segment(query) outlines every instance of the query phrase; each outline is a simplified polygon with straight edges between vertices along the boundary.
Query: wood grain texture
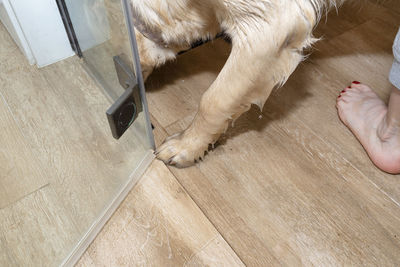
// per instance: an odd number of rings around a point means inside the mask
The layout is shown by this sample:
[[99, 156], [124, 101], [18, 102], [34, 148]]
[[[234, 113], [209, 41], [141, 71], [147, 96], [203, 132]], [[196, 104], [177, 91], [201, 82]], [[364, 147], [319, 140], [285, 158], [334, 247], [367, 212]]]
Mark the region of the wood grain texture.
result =
[[[379, 1], [378, 3], [383, 6], [386, 7], [391, 10], [399, 14], [400, 14], [400, 2], [396, 0], [388, 0], [384, 1]], [[371, 2], [375, 3], [378, 1], [372, 0], [368, 0]]]
[[241, 258], [246, 265], [254, 266], [275, 265], [346, 265], [379, 264], [397, 265], [398, 261], [400, 214], [399, 206], [369, 182], [368, 178], [355, 168], [338, 152], [328, 145], [304, 125], [298, 123], [297, 119], [288, 119], [284, 116], [265, 114], [262, 119], [258, 119], [259, 112], [254, 109], [237, 121], [236, 127], [227, 133], [228, 139], [197, 166], [186, 170], [170, 169]]
[[[35, 157], [27, 144], [25, 139], [5, 102], [3, 97], [0, 92], [0, 179], [0, 209], [4, 208], [9, 205], [33, 192], [38, 190], [48, 184], [47, 176], [42, 172]], [[19, 167], [24, 165], [24, 168]]]
[[[96, 77], [106, 89], [111, 96], [115, 101], [119, 96], [123, 94], [124, 90], [120, 85], [119, 80], [114, 65], [113, 57], [118, 56], [127, 66], [131, 67], [133, 74], [133, 62], [131, 54], [131, 48], [128, 31], [126, 26], [125, 19], [120, 1], [105, 0], [100, 3], [101, 9], [104, 9], [107, 15], [107, 22], [109, 29], [109, 38], [108, 40], [93, 47], [87, 50], [83, 51], [84, 60], [91, 68]], [[97, 15], [94, 9], [92, 15], [95, 16]], [[81, 38], [88, 38], [85, 36], [81, 36]], [[98, 25], [93, 25], [94, 27], [98, 27]]]
[[105, 201], [111, 198], [130, 174], [132, 169], [142, 157], [146, 150], [145, 144], [142, 140], [141, 128], [131, 129], [124, 137], [117, 141], [112, 138], [106, 117], [105, 112], [111, 104], [105, 96], [84, 71], [77, 60], [73, 58], [39, 70], [33, 68], [25, 64], [16, 65], [25, 61], [20, 54], [2, 63], [8, 75], [2, 80], [2, 92], [31, 147], [45, 171], [52, 178], [50, 182], [61, 198], [66, 200], [65, 204], [74, 215], [82, 232], [88, 228], [104, 206]]
[[[149, 148], [144, 141], [145, 128], [138, 125], [126, 133], [120, 140], [116, 141], [111, 137], [104, 112], [110, 104], [109, 100], [84, 71], [78, 59], [72, 58], [42, 69], [28, 66], [23, 57], [13, 46], [11, 39], [1, 40], [9, 49], [1, 51], [0, 96], [1, 148], [7, 152], [5, 156], [0, 152], [0, 168], [14, 164], [17, 170], [32, 184], [43, 172], [49, 180], [49, 185], [0, 210], [0, 266], [57, 266], [74, 247], [102, 209], [134, 167], [141, 154]], [[81, 266], [129, 266], [136, 265], [171, 266], [181, 265], [192, 266], [243, 266], [242, 262], [164, 165], [156, 161], [152, 168], [144, 176], [139, 186], [134, 189], [80, 262]], [[158, 136], [166, 136], [166, 131], [154, 120]], [[18, 161], [8, 156], [11, 151], [23, 159]], [[4, 29], [0, 28], [0, 34], [6, 36]], [[9, 191], [13, 196], [17, 192]], [[29, 185], [28, 189], [37, 188]]]
[[164, 127], [182, 119], [189, 114], [194, 114], [197, 110], [198, 101], [205, 89], [209, 87], [218, 74], [219, 71], [223, 66], [230, 52], [230, 46], [220, 39], [204, 45], [199, 49], [195, 49], [179, 57], [179, 61], [170, 62], [153, 73], [146, 82], [146, 89], [149, 93], [148, 102], [151, 107], [151, 113], [158, 121]]
[[[1, 120], [1, 125], [7, 128], [1, 130], [1, 136], [12, 131], [11, 136], [2, 137], [0, 142], [8, 142], [1, 145], [2, 152], [7, 156], [0, 159], [0, 166], [5, 167], [13, 165], [13, 174], [11, 178], [25, 183], [24, 187], [30, 185], [26, 189], [35, 191], [0, 209], [0, 266], [40, 266], [61, 262], [66, 252], [70, 250], [79, 238], [78, 232], [68, 211], [64, 209], [63, 203], [58, 198], [51, 185], [53, 177], [42, 168], [48, 164], [42, 165], [37, 153], [31, 148], [31, 141], [6, 100], [4, 89], [14, 89], [16, 94], [24, 94], [23, 88], [27, 86], [34, 87], [38, 85], [37, 80], [24, 81], [24, 72], [34, 75], [29, 71], [36, 68], [28, 69], [26, 61], [1, 24], [0, 25], [0, 70]], [[21, 192], [21, 188], [15, 188], [7, 187], [7, 193], [17, 197]], [[45, 179], [51, 184], [38, 189], [35, 183], [42, 181]], [[21, 87], [14, 87], [9, 82], [8, 77], [14, 77]], [[23, 101], [19, 103], [19, 109], [25, 105], [29, 105], [28, 101]], [[15, 66], [10, 68], [11, 61]], [[7, 106], [7, 110], [4, 109], [4, 102]], [[43, 89], [39, 85], [37, 89]]]
[[[105, 112], [111, 103], [94, 81], [86, 74], [79, 59], [74, 58], [40, 69], [29, 65], [1, 24], [0, 35], [5, 38], [0, 39], [0, 106], [1, 136], [0, 169], [14, 167], [10, 181], [24, 181], [24, 186], [35, 192], [23, 198], [18, 196], [21, 190], [17, 187], [13, 192], [2, 171], [1, 186], [7, 186], [9, 195], [20, 199], [0, 211], [0, 240], [2, 249], [0, 259], [18, 266], [50, 266], [59, 264], [74, 247], [125, 182], [149, 148], [144, 139], [145, 127], [138, 122], [118, 141], [111, 136]], [[47, 179], [48, 185], [43, 188], [40, 174]], [[138, 120], [143, 124], [144, 118], [142, 113]]]
[[333, 38], [342, 34], [349, 30], [370, 20], [376, 18], [385, 18], [386, 15], [396, 10], [389, 10], [376, 2], [383, 3], [383, 2], [390, 3], [391, 5], [395, 4], [396, 0], [382, 1], [371, 0], [369, 1], [348, 1], [341, 7], [337, 10], [335, 9], [331, 10], [327, 16], [322, 17], [321, 21], [318, 26], [314, 32], [315, 36], [323, 40], [327, 40]]
[[[387, 73], [392, 59], [390, 47], [399, 19], [398, 3], [379, 5], [372, 3], [354, 14], [352, 6], [345, 6], [338, 17], [321, 26], [317, 33], [326, 32], [326, 40], [319, 43], [308, 61], [301, 64], [284, 88], [274, 93], [262, 112], [254, 108], [239, 119], [205, 160], [194, 167], [182, 170], [167, 167], [156, 161], [124, 202], [80, 261], [79, 266], [244, 266], [312, 265], [321, 266], [353, 265], [400, 266], [400, 199], [399, 176], [385, 174], [375, 168], [351, 133], [338, 120], [334, 104], [337, 95], [353, 78], [369, 83], [383, 99], [388, 97]], [[140, 128], [122, 141], [122, 148], [112, 140], [103, 116], [87, 116], [81, 114], [102, 114], [109, 102], [85, 73], [77, 60], [73, 59], [39, 70], [29, 67], [0, 24], [0, 90], [9, 111], [0, 111], [7, 124], [16, 124], [25, 137], [16, 139], [27, 146], [26, 152], [36, 156], [27, 166], [33, 164], [48, 177], [51, 184], [0, 210], [0, 266], [45, 266], [50, 261], [61, 262], [64, 252], [71, 250], [102, 204], [88, 197], [108, 198], [112, 192], [108, 191], [134, 163], [135, 142], [133, 137], [142, 134]], [[215, 78], [229, 54], [229, 45], [219, 40], [182, 55], [178, 60], [156, 71], [147, 83], [148, 95], [157, 145], [168, 135], [185, 128], [194, 116], [201, 94]]]
[[[80, 223], [80, 230], [86, 229], [104, 206], [98, 199], [109, 199], [130, 173], [131, 169], [141, 158], [146, 149], [138, 136], [132, 130], [118, 142], [112, 138], [108, 127], [105, 111], [110, 105], [107, 99], [80, 66], [76, 59], [70, 59], [39, 71], [23, 64], [16, 68], [17, 62], [24, 62], [22, 57], [17, 56], [3, 62], [5, 71], [11, 70], [3, 80], [2, 92], [14, 115], [30, 144], [35, 155], [41, 155], [37, 158], [46, 168], [45, 172], [54, 180], [50, 181], [61, 198], [68, 199], [65, 203]], [[131, 133], [131, 138], [126, 138]], [[95, 180], [93, 174], [97, 174]], [[24, 77], [20, 78], [22, 72]]]
[[27, 196], [19, 201], [0, 210], [0, 247], [2, 247], [0, 254], [0, 262], [1, 266], [56, 266], [60, 264], [66, 256], [68, 252], [72, 250], [81, 237], [81, 235], [69, 214], [71, 213], [63, 207], [63, 204], [51, 186], [48, 186]]
[[[387, 98], [389, 86], [387, 76], [393, 59], [390, 48], [400, 20], [396, 8], [390, 10], [372, 3], [355, 13], [351, 5], [346, 5], [337, 19], [322, 26], [317, 32], [328, 32], [328, 40], [318, 43], [312, 56], [300, 66], [284, 87], [273, 94], [262, 112], [255, 108], [237, 120], [234, 128], [229, 129], [216, 148], [206, 156], [204, 161], [191, 168], [183, 169], [170, 168], [171, 171], [247, 266], [287, 265], [341, 266], [346, 265], [398, 266], [400, 262], [400, 235], [399, 176], [389, 175], [378, 170], [371, 162], [360, 145], [347, 128], [340, 123], [335, 107], [336, 96], [351, 80], [359, 80], [372, 85], [381, 97]], [[200, 86], [198, 80], [204, 85], [211, 83], [224, 63], [229, 49], [218, 41], [185, 54], [175, 62], [156, 71], [147, 83], [150, 111], [169, 135], [185, 129], [193, 117], [201, 96], [207, 87]], [[345, 24], [336, 24], [343, 19], [347, 20]], [[184, 80], [186, 85], [180, 85], [179, 80]]]
[[240, 260], [176, 180], [163, 163], [155, 160], [137, 185], [128, 196], [79, 262], [77, 266], [209, 266], [244, 266]]
[[[331, 122], [338, 119], [335, 115], [335, 109], [332, 105], [335, 96], [353, 80], [358, 80], [370, 85], [381, 98], [387, 101], [391, 86], [388, 80], [388, 75], [393, 61], [392, 46], [398, 27], [394, 22], [400, 20], [400, 15], [391, 17], [387, 16], [385, 20], [392, 18], [393, 23], [388, 23], [378, 19], [373, 19], [333, 40], [320, 44], [309, 65], [304, 70], [315, 74], [308, 82], [308, 92], [316, 98], [304, 101], [298, 111], [298, 119], [302, 121], [318, 135], [327, 140], [339, 151], [343, 152], [343, 157], [364, 173], [369, 179], [398, 203], [400, 203], [400, 188], [399, 177], [383, 173], [371, 164], [371, 162], [361, 146], [347, 129], [343, 125], [339, 125], [344, 131], [337, 131], [337, 126], [331, 123], [324, 124], [324, 127], [314, 127], [320, 121]], [[284, 109], [288, 107], [286, 100], [293, 101], [296, 96], [294, 92], [303, 79], [299, 78], [297, 84], [291, 83], [288, 87], [288, 93], [293, 92], [293, 97], [283, 95], [278, 105]], [[324, 97], [320, 92], [323, 87], [332, 98]], [[320, 112], [329, 107], [330, 112]], [[295, 77], [301, 77], [305, 73], [300, 73]], [[313, 113], [309, 108], [313, 106]]]

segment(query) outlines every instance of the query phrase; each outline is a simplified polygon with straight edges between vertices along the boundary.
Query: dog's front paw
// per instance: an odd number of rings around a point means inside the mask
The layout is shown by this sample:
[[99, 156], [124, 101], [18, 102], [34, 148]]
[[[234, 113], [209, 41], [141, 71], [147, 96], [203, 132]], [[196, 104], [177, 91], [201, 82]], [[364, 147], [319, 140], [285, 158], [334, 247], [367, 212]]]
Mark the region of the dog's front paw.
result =
[[161, 146], [157, 149], [156, 154], [157, 158], [161, 160], [165, 163], [171, 165], [181, 168], [190, 166], [200, 159], [204, 158], [205, 151], [207, 151], [210, 142], [209, 138], [200, 136], [195, 134], [188, 134], [184, 132], [173, 135], [167, 138]]

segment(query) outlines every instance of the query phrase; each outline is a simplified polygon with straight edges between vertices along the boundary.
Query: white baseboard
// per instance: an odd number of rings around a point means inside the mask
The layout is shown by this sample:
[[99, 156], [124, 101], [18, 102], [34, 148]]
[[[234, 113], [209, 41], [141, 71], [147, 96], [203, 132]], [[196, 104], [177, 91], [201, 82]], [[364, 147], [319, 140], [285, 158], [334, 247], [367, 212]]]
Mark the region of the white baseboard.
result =
[[28, 43], [25, 37], [12, 8], [8, 0], [0, 0], [0, 20], [8, 31], [15, 42], [26, 57], [31, 65], [35, 64], [36, 62]]

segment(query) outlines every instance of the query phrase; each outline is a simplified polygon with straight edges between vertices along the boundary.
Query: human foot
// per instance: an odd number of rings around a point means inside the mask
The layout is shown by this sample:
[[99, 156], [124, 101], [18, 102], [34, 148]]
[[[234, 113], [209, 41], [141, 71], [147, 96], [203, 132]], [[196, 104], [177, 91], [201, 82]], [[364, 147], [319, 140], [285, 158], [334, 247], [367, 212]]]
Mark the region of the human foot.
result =
[[337, 107], [339, 116], [342, 121], [353, 133], [362, 145], [375, 165], [385, 172], [396, 174], [400, 173], [400, 125], [391, 123], [387, 117], [388, 109], [382, 100], [367, 86], [358, 82], [353, 82], [350, 87], [345, 88], [338, 97], [336, 107]]

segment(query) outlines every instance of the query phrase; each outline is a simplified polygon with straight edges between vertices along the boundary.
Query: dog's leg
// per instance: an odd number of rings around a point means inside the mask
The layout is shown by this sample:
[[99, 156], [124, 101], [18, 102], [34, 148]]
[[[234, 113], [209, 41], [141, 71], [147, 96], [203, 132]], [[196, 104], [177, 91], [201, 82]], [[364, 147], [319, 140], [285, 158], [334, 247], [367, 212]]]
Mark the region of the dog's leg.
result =
[[135, 34], [139, 52], [140, 60], [142, 71], [143, 79], [146, 80], [151, 73], [152, 73], [153, 69], [162, 65], [169, 60], [174, 60], [179, 49], [177, 49], [166, 47], [161, 44], [156, 43], [146, 37], [135, 29]]
[[285, 32], [277, 32], [271, 24], [257, 24], [257, 28], [250, 31], [232, 36], [232, 49], [231, 54], [218, 77], [202, 97], [198, 112], [190, 126], [184, 131], [167, 138], [163, 145], [159, 147], [156, 153], [158, 158], [169, 164], [179, 167], [191, 166], [195, 161], [202, 157], [210, 144], [214, 143], [227, 128], [230, 121], [249, 109], [252, 103], [262, 106], [275, 86], [281, 86], [294, 70], [303, 57], [302, 53], [303, 47], [311, 43], [311, 27], [308, 22], [301, 18], [302, 24], [296, 21], [292, 22], [285, 28], [283, 24], [276, 28]]

